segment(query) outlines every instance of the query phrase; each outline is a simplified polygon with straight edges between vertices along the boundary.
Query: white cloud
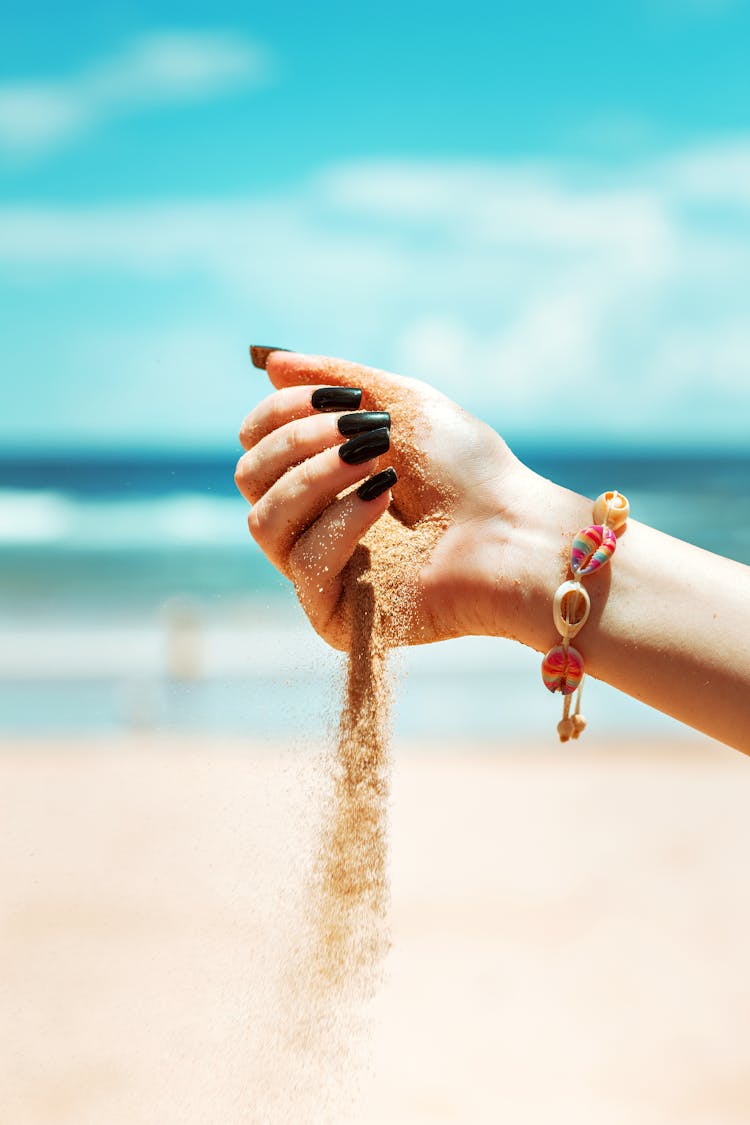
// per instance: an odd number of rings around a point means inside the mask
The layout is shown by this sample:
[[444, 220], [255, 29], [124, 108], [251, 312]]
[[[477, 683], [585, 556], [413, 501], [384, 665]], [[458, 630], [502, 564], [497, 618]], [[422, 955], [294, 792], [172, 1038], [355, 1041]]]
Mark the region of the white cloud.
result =
[[70, 141], [114, 116], [159, 104], [197, 100], [215, 96], [237, 86], [262, 83], [270, 76], [271, 62], [267, 52], [252, 41], [236, 35], [201, 32], [167, 31], [137, 38], [122, 51], [67, 78], [55, 80], [7, 82], [0, 85], [0, 150], [12, 155], [39, 155]]
[[[599, 169], [553, 165], [372, 163], [332, 168], [281, 197], [80, 209], [0, 208], [0, 269], [83, 281], [132, 275], [170, 293], [173, 278], [201, 293], [203, 346], [179, 352], [187, 381], [198, 387], [213, 350], [227, 362], [227, 325], [238, 309], [248, 325], [282, 326], [284, 344], [352, 356], [428, 379], [469, 407], [520, 432], [632, 437], [644, 431], [686, 438], [745, 435], [750, 411], [750, 228], [736, 207], [735, 175], [747, 156], [747, 139], [632, 166], [615, 181]], [[158, 371], [152, 388], [166, 416], [174, 386]], [[127, 323], [139, 355], [152, 355], [152, 335]], [[180, 324], [173, 319], [162, 325], [178, 341]]]
[[[524, 411], [532, 399], [555, 401], [566, 384], [571, 388], [573, 402], [585, 391], [579, 388], [598, 353], [598, 335], [605, 296], [572, 286], [568, 291], [551, 293], [525, 303], [517, 318], [505, 330], [479, 334], [458, 320], [425, 318], [408, 327], [400, 341], [404, 370], [446, 387], [463, 383], [457, 396], [463, 398], [472, 381], [484, 402], [515, 416]], [[560, 429], [565, 431], [567, 406], [561, 408]], [[574, 409], [574, 423], [579, 422]]]
[[[444, 167], [372, 164], [331, 174], [326, 182], [336, 203], [366, 219], [444, 234], [444, 262], [456, 284], [442, 314], [416, 317], [399, 336], [397, 363], [471, 404], [526, 430], [580, 433], [592, 422], [605, 434], [660, 430], [675, 440], [700, 435], [704, 423], [744, 437], [750, 407], [750, 225], [735, 209], [750, 202], [750, 140], [741, 138], [628, 167], [617, 180], [595, 169], [529, 165]], [[496, 295], [495, 320], [500, 327], [490, 327], [489, 289]]]
[[373, 162], [335, 169], [320, 179], [322, 191], [336, 206], [356, 213], [430, 226], [449, 223], [455, 234], [500, 244], [534, 241], [550, 246], [620, 244], [627, 240], [660, 237], [663, 222], [658, 199], [644, 191], [592, 189], [581, 184], [570, 184], [549, 165], [477, 164]]
[[666, 182], [679, 200], [698, 202], [703, 201], [715, 204], [734, 204], [750, 208], [750, 138], [739, 137], [682, 153], [667, 163], [664, 170]]

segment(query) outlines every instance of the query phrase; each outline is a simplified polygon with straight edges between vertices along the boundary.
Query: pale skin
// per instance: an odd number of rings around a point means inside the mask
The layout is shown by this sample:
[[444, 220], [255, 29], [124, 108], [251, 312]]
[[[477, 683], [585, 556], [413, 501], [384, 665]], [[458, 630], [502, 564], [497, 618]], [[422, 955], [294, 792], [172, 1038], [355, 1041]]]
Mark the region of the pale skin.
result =
[[[293, 582], [315, 631], [336, 648], [348, 648], [348, 624], [340, 612], [343, 571], [365, 532], [390, 509], [402, 534], [432, 510], [449, 513], [446, 525], [426, 565], [412, 578], [418, 587], [421, 612], [407, 643], [425, 643], [463, 635], [509, 636], [543, 653], [559, 641], [550, 613], [555, 590], [567, 575], [567, 556], [574, 532], [592, 523], [592, 500], [555, 485], [523, 465], [494, 430], [424, 383], [340, 360], [275, 351], [267, 356], [266, 371], [276, 390], [247, 415], [239, 437], [245, 450], [235, 473], [238, 487], [251, 506], [249, 530], [272, 563]], [[629, 518], [611, 564], [585, 582], [591, 598], [591, 614], [576, 643], [585, 656], [587, 673], [735, 748], [750, 754], [750, 567], [705, 551]], [[318, 413], [311, 405], [311, 392], [320, 385], [363, 388], [362, 409], [392, 411], [391, 449], [380, 458], [355, 466], [345, 465], [337, 453], [344, 440], [337, 428], [338, 413]], [[397, 469], [398, 483], [375, 500], [362, 500], [350, 489], [387, 466]], [[405, 409], [414, 425], [398, 427]], [[618, 481], [602, 481], [602, 491], [618, 487]]]

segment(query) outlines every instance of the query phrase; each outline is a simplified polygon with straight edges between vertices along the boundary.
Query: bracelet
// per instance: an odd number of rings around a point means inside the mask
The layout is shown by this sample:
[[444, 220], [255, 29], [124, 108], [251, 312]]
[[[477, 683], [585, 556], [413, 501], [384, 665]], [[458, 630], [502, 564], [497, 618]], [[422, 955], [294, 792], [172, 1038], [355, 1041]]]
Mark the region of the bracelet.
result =
[[[582, 584], [582, 578], [595, 573], [609, 563], [615, 551], [617, 543], [616, 531], [624, 528], [630, 511], [628, 499], [616, 490], [600, 494], [594, 503], [593, 510], [594, 523], [578, 532], [573, 541], [570, 556], [570, 570], [573, 576], [561, 584], [555, 594], [553, 604], [553, 620], [562, 640], [546, 654], [542, 663], [542, 680], [550, 692], [561, 692], [564, 697], [563, 717], [556, 728], [561, 742], [567, 742], [570, 738], [577, 739], [585, 728], [586, 722], [579, 710], [584, 676], [584, 661], [579, 651], [570, 644], [571, 639], [582, 629], [588, 618], [590, 610], [590, 600], [588, 592]], [[571, 696], [577, 692], [574, 714], [570, 716]]]

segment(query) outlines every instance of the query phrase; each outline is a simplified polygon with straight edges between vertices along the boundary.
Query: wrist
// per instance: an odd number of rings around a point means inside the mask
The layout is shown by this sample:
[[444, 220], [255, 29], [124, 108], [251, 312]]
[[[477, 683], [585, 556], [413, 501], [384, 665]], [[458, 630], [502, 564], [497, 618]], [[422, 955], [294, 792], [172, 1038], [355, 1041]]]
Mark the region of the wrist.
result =
[[540, 652], [546, 652], [556, 639], [551, 610], [555, 591], [567, 577], [572, 537], [579, 528], [591, 522], [591, 501], [540, 476], [520, 464], [512, 487], [504, 487], [483, 546], [483, 587], [491, 605], [488, 618], [490, 634], [514, 639]]

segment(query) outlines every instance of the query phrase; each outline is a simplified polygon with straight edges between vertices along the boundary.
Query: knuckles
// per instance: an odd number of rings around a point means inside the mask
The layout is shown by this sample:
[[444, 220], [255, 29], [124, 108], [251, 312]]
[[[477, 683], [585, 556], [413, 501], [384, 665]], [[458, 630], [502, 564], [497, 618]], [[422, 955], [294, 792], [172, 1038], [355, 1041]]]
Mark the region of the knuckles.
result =
[[246, 416], [242, 423], [239, 434], [239, 441], [245, 450], [250, 450], [264, 436], [279, 425], [279, 411], [276, 391], [265, 399], [253, 410]]
[[234, 475], [234, 482], [241, 494], [253, 504], [260, 494], [257, 482], [257, 467], [255, 463], [255, 458], [245, 454], [237, 462]]
[[261, 434], [255, 410], [244, 419], [239, 432], [239, 439], [240, 443], [245, 450], [250, 450], [258, 441]]
[[253, 539], [260, 545], [262, 545], [263, 535], [264, 521], [262, 509], [262, 505], [256, 503], [252, 508], [247, 517], [247, 522], [249, 531]]

